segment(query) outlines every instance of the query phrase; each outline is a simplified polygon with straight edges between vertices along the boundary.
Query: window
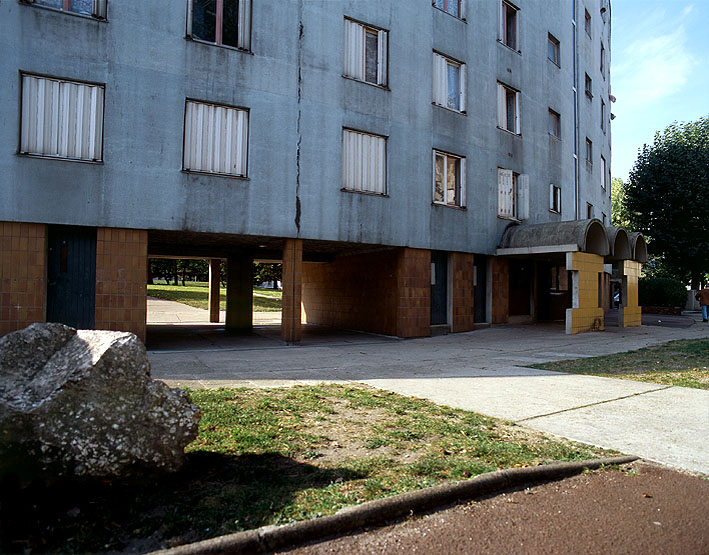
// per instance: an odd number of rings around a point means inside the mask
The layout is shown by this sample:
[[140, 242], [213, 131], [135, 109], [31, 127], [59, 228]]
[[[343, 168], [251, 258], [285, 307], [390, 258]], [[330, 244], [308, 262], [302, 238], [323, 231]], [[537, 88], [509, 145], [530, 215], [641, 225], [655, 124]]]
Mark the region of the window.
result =
[[585, 11], [585, 30], [588, 36], [591, 37], [591, 32], [592, 34], [591, 27], [591, 17], [590, 13], [586, 10]]
[[376, 85], [385, 86], [387, 81], [387, 32], [382, 30], [364, 25], [345, 18], [345, 46], [344, 75], [362, 81]]
[[28, 3], [31, 3], [35, 5], [42, 6], [78, 14], [85, 15], [100, 19], [106, 19], [107, 0], [24, 0]]
[[548, 59], [558, 66], [560, 66], [560, 44], [559, 40], [549, 33], [548, 36]]
[[465, 19], [463, 9], [464, 11], [464, 0], [433, 0], [433, 6], [451, 15], [460, 19]]
[[76, 160], [95, 161], [102, 161], [103, 121], [105, 86], [22, 74], [22, 87], [20, 147], [20, 154], [38, 155]]
[[587, 219], [592, 219], [593, 217], [593, 205], [589, 203], [587, 203]]
[[559, 214], [561, 213], [561, 188], [553, 184], [550, 184], [549, 203], [549, 211]]
[[498, 217], [508, 219], [523, 220], [528, 218], [529, 208], [529, 180], [527, 175], [520, 175], [508, 169], [498, 168]]
[[605, 49], [603, 43], [601, 43], [600, 58], [600, 71], [603, 77], [605, 78]]
[[248, 134], [249, 116], [248, 110], [196, 101], [186, 100], [183, 159], [183, 170], [188, 171], [211, 173], [231, 176], [246, 177], [247, 173]]
[[592, 164], [593, 157], [593, 153], [592, 142], [590, 139], [586, 138], [586, 163], [590, 165]]
[[503, 84], [498, 82], [498, 127], [516, 134], [521, 134], [520, 115], [520, 93], [517, 91]]
[[603, 155], [602, 154], [600, 158], [601, 162], [601, 187], [604, 191], [605, 190], [607, 185], [606, 180], [606, 173], [607, 175], [606, 166], [606, 161]]
[[549, 112], [549, 134], [557, 138], [560, 138], [560, 114], [554, 111], [550, 107]]
[[602, 99], [601, 102], [601, 128], [604, 133], [606, 132], [606, 108], [605, 103]]
[[194, 39], [227, 46], [248, 50], [250, 49], [251, 5], [251, 0], [188, 0], [187, 35]]
[[592, 81], [591, 77], [587, 74], [585, 74], [585, 93], [588, 98], [591, 99], [593, 98], [592, 91]]
[[433, 102], [438, 105], [461, 112], [465, 112], [465, 64], [455, 61], [440, 54], [433, 52]]
[[465, 158], [433, 150], [433, 155], [434, 170], [433, 183], [433, 199], [434, 203], [461, 207], [465, 207]]
[[518, 9], [504, 0], [502, 0], [501, 5], [500, 30], [500, 41], [505, 45], [514, 50], [518, 50], [517, 43], [517, 21]]
[[602, 213], [602, 219], [604, 226], [606, 225], [607, 221], [607, 215], [604, 213]]
[[386, 137], [345, 129], [343, 129], [343, 190], [374, 193], [384, 195], [386, 194]]

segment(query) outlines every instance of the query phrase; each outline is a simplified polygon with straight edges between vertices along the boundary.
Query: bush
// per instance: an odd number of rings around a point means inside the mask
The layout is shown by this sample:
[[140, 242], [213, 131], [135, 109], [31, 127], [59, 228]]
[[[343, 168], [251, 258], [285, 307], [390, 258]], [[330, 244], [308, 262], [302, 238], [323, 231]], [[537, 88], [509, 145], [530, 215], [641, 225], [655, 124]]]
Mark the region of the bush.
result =
[[684, 307], [687, 301], [687, 292], [686, 288], [681, 282], [671, 278], [659, 278], [643, 278], [639, 280], [639, 302], [640, 306], [677, 307]]

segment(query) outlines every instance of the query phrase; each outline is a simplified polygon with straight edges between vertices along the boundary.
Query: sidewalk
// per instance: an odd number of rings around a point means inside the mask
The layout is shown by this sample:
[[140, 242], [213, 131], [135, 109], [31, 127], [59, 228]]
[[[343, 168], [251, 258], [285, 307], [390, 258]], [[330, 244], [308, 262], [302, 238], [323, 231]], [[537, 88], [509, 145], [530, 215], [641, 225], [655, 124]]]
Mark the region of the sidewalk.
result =
[[151, 346], [151, 334], [158, 333], [149, 329], [148, 346], [153, 375], [173, 386], [190, 388], [233, 386], [263, 387], [326, 382], [359, 382], [512, 421], [542, 431], [634, 455], [682, 469], [709, 474], [709, 391], [697, 390], [598, 377], [564, 374], [528, 368], [528, 364], [626, 351], [677, 339], [709, 337], [709, 325], [698, 323], [685, 327], [644, 326], [639, 328], [609, 328], [605, 331], [566, 336], [561, 325], [505, 326], [458, 334], [409, 340], [306, 326], [303, 345], [287, 347], [277, 340], [278, 326], [256, 327], [254, 335], [240, 338], [227, 337], [219, 327], [211, 328], [211, 344], [204, 326], [195, 328], [196, 339], [170, 349], [155, 350]]

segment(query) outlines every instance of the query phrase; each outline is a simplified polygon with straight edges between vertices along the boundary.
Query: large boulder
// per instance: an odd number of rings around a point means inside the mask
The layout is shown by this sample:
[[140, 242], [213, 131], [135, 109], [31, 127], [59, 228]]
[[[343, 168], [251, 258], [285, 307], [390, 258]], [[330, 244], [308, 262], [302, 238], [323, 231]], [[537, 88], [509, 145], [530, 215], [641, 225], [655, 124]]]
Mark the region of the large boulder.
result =
[[121, 477], [144, 471], [177, 470], [184, 460], [184, 447], [197, 436], [200, 413], [185, 392], [173, 389], [150, 377], [150, 368], [144, 345], [131, 333], [74, 329], [60, 324], [46, 323], [33, 325], [0, 338], [0, 475], [16, 474], [23, 480], [39, 477]]

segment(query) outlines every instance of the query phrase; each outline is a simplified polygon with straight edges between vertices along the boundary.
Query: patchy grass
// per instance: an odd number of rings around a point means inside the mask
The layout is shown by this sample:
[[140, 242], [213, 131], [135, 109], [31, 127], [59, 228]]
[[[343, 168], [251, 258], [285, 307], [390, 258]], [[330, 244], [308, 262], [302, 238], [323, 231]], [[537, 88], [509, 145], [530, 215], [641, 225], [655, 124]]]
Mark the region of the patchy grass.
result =
[[[147, 285], [147, 294], [157, 298], [178, 302], [201, 309], [208, 309], [208, 282], [186, 282], [186, 286], [179, 286], [161, 284]], [[275, 312], [281, 310], [281, 291], [277, 290], [254, 287], [253, 292], [253, 311], [258, 312]], [[225, 288], [220, 288], [220, 310], [226, 310], [226, 292]]]
[[532, 366], [536, 368], [571, 373], [630, 379], [647, 382], [702, 389], [709, 389], [709, 339], [697, 339], [693, 340], [678, 340], [659, 345], [628, 352], [596, 357], [545, 363]]
[[188, 447], [187, 464], [178, 474], [153, 478], [149, 482], [76, 484], [18, 490], [9, 521], [4, 517], [1, 551], [97, 552], [126, 549], [147, 550], [176, 545], [269, 524], [279, 524], [331, 514], [342, 507], [450, 481], [464, 479], [496, 469], [609, 456], [609, 452], [548, 436], [480, 415], [362, 386], [325, 385], [274, 389], [229, 389], [192, 391], [193, 399], [203, 410], [199, 437]]

